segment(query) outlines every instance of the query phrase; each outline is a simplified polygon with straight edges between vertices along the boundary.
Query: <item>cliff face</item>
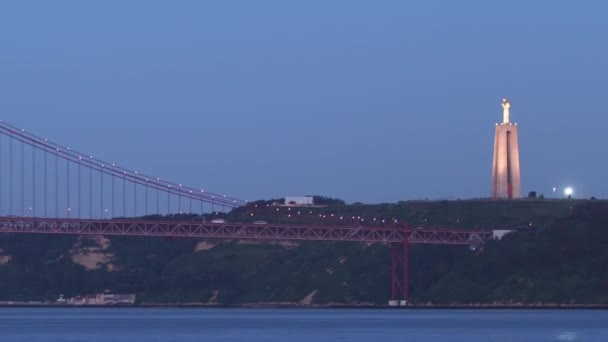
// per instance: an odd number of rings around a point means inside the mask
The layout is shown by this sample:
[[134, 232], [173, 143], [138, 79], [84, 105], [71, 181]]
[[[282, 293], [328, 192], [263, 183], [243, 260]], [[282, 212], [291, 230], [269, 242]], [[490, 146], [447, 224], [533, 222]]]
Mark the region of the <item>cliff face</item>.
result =
[[[390, 294], [390, 254], [387, 246], [346, 243], [252, 244], [239, 241], [220, 242], [186, 239], [56, 236], [0, 234], [0, 300], [25, 300], [56, 299], [59, 295], [74, 296], [110, 290], [117, 293], [136, 293], [142, 302], [250, 303], [255, 302], [290, 303], [385, 303]], [[546, 215], [548, 224], [507, 235], [503, 240], [490, 242], [481, 250], [474, 251], [458, 246], [414, 246], [411, 251], [411, 293], [413, 302], [442, 304], [451, 303], [608, 303], [608, 248], [608, 207], [604, 202], [573, 204], [566, 214], [559, 208], [560, 216]], [[473, 205], [464, 212], [470, 217], [478, 216], [491, 221]], [[438, 203], [428, 203], [433, 207], [435, 218], [448, 215], [436, 207]]]

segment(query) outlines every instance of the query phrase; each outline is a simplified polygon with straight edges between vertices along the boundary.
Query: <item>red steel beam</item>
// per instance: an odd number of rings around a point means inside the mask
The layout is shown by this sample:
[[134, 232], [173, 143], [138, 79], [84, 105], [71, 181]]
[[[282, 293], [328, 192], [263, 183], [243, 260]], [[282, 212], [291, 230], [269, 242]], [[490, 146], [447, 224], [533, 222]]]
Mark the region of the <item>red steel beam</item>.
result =
[[412, 229], [393, 227], [345, 226], [295, 225], [283, 224], [221, 223], [212, 223], [189, 221], [116, 220], [74, 219], [65, 218], [61, 219], [16, 217], [0, 217], [0, 233], [23, 233], [133, 236], [177, 237], [196, 238], [271, 240], [328, 241], [342, 241], [376, 243], [402, 243], [406, 241], [412, 244], [478, 245], [492, 238], [492, 231], [420, 228]]

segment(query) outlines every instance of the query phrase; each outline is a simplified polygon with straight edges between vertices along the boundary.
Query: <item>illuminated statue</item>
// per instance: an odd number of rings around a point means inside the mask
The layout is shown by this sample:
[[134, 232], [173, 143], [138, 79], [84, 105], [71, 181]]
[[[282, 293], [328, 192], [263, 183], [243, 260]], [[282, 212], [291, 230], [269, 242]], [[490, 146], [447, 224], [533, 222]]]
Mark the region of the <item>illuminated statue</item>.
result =
[[502, 104], [501, 104], [503, 108], [503, 122], [504, 124], [508, 124], [509, 122], [509, 114], [510, 102], [505, 98], [503, 98]]

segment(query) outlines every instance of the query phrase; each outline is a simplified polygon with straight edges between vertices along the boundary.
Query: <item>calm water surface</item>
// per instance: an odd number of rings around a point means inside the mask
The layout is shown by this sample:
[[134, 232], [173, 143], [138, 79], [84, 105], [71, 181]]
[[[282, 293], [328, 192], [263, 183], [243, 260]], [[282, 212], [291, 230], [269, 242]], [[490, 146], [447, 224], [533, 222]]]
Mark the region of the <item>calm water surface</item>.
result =
[[587, 310], [394, 310], [306, 309], [146, 309], [109, 308], [105, 309], [69, 308], [1, 308], [0, 313], [0, 341], [46, 342], [107, 341], [328, 341], [455, 341], [608, 341], [608, 311]]

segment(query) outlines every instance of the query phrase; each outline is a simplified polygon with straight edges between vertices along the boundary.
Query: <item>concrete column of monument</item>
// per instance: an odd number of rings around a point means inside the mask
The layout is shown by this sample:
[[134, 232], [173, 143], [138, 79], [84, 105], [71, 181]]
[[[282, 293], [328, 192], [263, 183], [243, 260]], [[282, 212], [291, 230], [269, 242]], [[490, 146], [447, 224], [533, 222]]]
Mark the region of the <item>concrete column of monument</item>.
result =
[[521, 184], [518, 137], [518, 129], [517, 124], [510, 121], [510, 114], [509, 112], [511, 103], [504, 97], [502, 102], [503, 112], [503, 122], [496, 125], [494, 144], [494, 152], [492, 174], [492, 198], [502, 198], [506, 199], [521, 198]]

